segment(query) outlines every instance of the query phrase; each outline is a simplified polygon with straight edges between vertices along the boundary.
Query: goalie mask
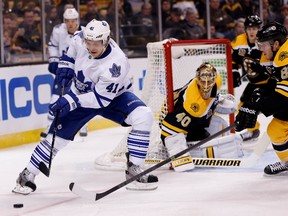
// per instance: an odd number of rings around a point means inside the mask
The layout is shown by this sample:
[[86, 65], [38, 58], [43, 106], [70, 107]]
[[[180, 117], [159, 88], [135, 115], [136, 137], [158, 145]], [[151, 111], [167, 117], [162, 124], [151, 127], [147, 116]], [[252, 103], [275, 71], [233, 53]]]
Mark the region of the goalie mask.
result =
[[94, 19], [88, 23], [83, 31], [83, 33], [86, 45], [88, 50], [92, 57], [96, 58], [102, 55], [106, 49], [109, 43], [110, 37], [110, 28], [109, 24], [105, 21], [99, 21], [95, 19]]
[[216, 82], [217, 71], [216, 70], [214, 66], [209, 63], [202, 63], [196, 71], [196, 78], [199, 89], [203, 98], [203, 99], [207, 100], [210, 97], [212, 89], [214, 86]]

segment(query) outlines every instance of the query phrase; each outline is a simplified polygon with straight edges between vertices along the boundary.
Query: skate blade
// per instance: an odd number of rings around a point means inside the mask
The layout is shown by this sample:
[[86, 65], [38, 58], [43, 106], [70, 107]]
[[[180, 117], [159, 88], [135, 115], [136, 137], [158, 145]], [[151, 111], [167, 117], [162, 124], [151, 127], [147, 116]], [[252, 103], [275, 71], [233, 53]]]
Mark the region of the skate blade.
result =
[[13, 190], [11, 191], [14, 193], [19, 194], [26, 195], [30, 194], [33, 190], [29, 187], [25, 186], [21, 186], [21, 185], [17, 183], [17, 184]]
[[142, 183], [135, 181], [131, 183], [126, 186], [127, 191], [128, 190], [139, 191], [149, 191], [156, 190], [158, 187], [158, 182], [150, 183]]
[[263, 176], [268, 177], [274, 177], [283, 176], [287, 177], [288, 175], [288, 170], [286, 171], [280, 172], [276, 174], [268, 174], [264, 173]]

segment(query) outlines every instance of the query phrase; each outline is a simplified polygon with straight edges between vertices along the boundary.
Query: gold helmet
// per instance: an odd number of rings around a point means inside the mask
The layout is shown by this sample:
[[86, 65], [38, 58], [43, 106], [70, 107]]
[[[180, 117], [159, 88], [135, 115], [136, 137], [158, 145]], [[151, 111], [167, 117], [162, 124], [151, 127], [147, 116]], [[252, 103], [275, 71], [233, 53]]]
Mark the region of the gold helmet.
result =
[[203, 99], [207, 99], [210, 97], [212, 89], [215, 84], [216, 80], [217, 72], [215, 68], [212, 64], [208, 63], [204, 63], [200, 65], [196, 71], [196, 78], [199, 89], [202, 95]]

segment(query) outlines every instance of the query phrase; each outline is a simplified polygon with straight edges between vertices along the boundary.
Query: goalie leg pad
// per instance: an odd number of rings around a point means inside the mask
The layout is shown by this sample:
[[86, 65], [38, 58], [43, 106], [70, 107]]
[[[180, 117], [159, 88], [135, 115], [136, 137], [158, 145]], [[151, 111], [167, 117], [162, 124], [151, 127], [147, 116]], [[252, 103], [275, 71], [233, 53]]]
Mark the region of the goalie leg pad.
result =
[[242, 143], [243, 141], [240, 135], [236, 134], [232, 134], [214, 139], [199, 147], [190, 151], [190, 155], [193, 157], [204, 158], [238, 158], [243, 156], [244, 155], [242, 149]]
[[[170, 157], [174, 155], [187, 148], [188, 148], [186, 141], [185, 135], [182, 133], [178, 133], [173, 135], [172, 135], [165, 138], [165, 145], [167, 149], [167, 151]], [[175, 171], [177, 172], [181, 172], [191, 170], [195, 167], [192, 159], [189, 153], [186, 153], [181, 156], [177, 158], [172, 161], [172, 165]]]
[[[205, 129], [211, 134], [211, 135], [216, 133], [224, 128], [228, 127], [228, 123], [221, 117], [216, 115], [213, 115], [211, 119], [209, 127]], [[230, 133], [229, 131], [223, 134], [222, 135], [222, 136], [229, 135]]]

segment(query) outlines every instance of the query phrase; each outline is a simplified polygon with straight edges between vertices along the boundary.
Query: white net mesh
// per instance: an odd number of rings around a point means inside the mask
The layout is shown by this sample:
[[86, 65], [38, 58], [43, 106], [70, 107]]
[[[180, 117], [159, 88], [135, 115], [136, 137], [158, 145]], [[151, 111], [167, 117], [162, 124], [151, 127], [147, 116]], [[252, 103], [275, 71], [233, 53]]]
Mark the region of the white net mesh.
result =
[[[172, 72], [173, 90], [179, 89], [188, 83], [195, 75], [196, 70], [202, 63], [207, 62], [212, 63], [222, 77], [223, 85], [220, 92], [224, 94], [228, 93], [227, 68], [227, 63], [226, 44], [197, 44], [184, 42], [183, 44], [172, 44], [171, 51], [172, 70], [166, 67], [168, 59], [163, 44], [168, 41], [162, 41], [164, 42], [150, 43], [147, 45], [148, 55], [148, 63], [146, 75], [144, 81], [143, 91], [141, 99], [150, 107], [154, 115], [154, 122], [152, 127], [149, 148], [145, 163], [149, 166], [162, 160], [168, 157], [166, 150], [163, 146], [160, 137], [161, 132], [159, 125], [164, 113], [164, 115], [169, 111], [166, 103], [167, 99], [167, 89], [172, 87], [167, 84], [166, 73]], [[96, 158], [95, 162], [97, 166], [106, 169], [124, 169], [126, 166], [125, 162], [126, 162], [125, 152], [127, 151], [127, 137], [125, 137], [113, 151]]]

